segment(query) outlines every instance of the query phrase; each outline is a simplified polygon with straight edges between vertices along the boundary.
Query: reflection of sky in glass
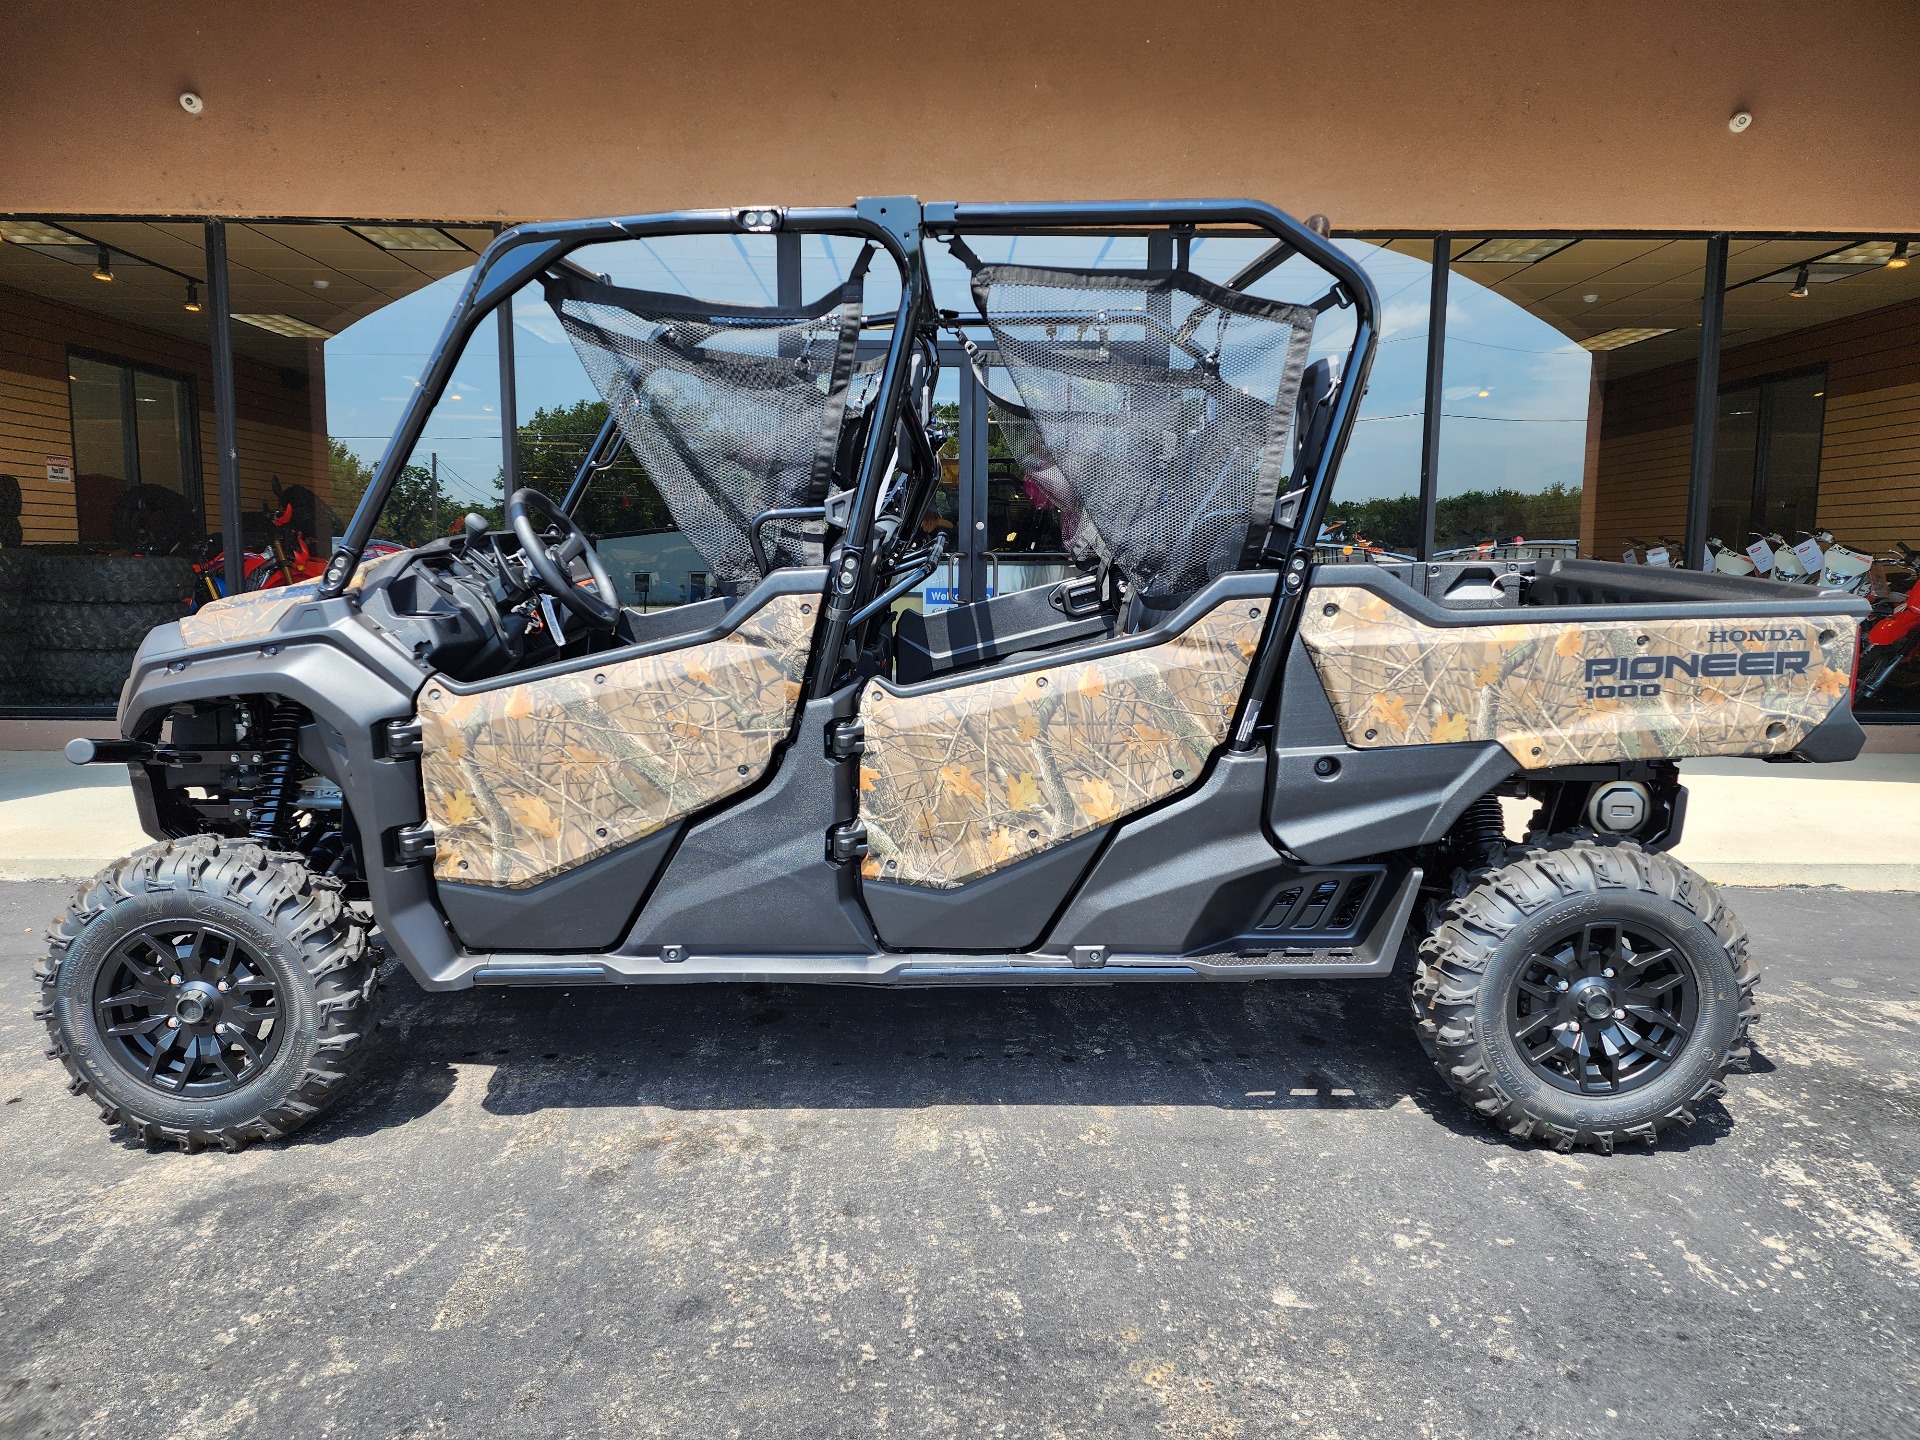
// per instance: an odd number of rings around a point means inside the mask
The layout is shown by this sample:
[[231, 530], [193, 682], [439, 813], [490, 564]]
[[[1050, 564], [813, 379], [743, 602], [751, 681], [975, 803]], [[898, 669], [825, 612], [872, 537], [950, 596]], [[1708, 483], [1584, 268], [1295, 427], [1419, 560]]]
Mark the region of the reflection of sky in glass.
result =
[[1547, 322], [1455, 269], [1449, 279], [1439, 476], [1440, 496], [1501, 489], [1536, 492], [1556, 483], [1576, 489], [1582, 482], [1593, 356]]
[[[465, 283], [468, 271], [443, 278], [364, 318], [325, 342], [328, 433], [370, 466], [380, 458]], [[437, 452], [443, 481], [458, 498], [484, 502], [493, 499], [502, 456], [497, 331], [492, 324], [482, 324], [466, 348], [451, 384], [435, 409], [415, 455], [416, 463], [426, 464]]]
[[[1591, 356], [1550, 326], [1456, 270], [1450, 284], [1441, 491], [1579, 484]], [[1421, 259], [1354, 239], [1336, 242], [1365, 266], [1381, 297], [1380, 341], [1354, 436], [1343, 462], [1337, 493], [1350, 501], [1417, 491], [1427, 329], [1429, 266]], [[355, 324], [326, 343], [329, 431], [370, 464], [378, 459], [466, 278], [464, 272], [433, 283]], [[706, 236], [616, 242], [576, 251], [576, 262], [627, 287], [700, 295], [725, 303], [769, 305], [777, 293], [775, 239], [768, 235]], [[478, 327], [414, 457], [420, 464], [437, 451], [443, 476], [458, 495], [480, 501], [493, 497], [500, 464], [500, 416], [496, 327]], [[513, 307], [518, 418], [597, 395], [537, 287], [520, 293]], [[982, 237], [969, 243], [988, 262], [1145, 268], [1144, 237]], [[809, 302], [843, 281], [862, 244], [853, 238], [810, 235], [802, 240], [802, 297]], [[1205, 237], [1193, 241], [1189, 263], [1204, 277], [1224, 281], [1269, 247], [1265, 239]], [[1305, 303], [1320, 297], [1329, 282], [1323, 272], [1297, 256], [1254, 283], [1250, 293]], [[945, 309], [973, 313], [966, 268], [935, 243], [926, 252], [937, 302]], [[1352, 311], [1335, 308], [1319, 318], [1312, 355], [1344, 354], [1352, 339]], [[883, 253], [867, 274], [865, 310], [890, 312], [898, 303], [898, 278]]]

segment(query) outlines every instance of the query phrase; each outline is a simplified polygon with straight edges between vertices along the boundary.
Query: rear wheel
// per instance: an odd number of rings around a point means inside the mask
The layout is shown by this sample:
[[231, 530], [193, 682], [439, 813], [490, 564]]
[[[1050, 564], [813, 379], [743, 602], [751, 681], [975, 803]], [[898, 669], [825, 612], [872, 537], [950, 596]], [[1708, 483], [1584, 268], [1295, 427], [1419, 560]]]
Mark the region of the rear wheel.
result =
[[150, 1144], [239, 1146], [286, 1135], [332, 1103], [349, 1083], [372, 1029], [378, 960], [334, 880], [311, 873], [296, 856], [272, 853], [245, 841], [198, 837], [137, 851], [84, 886], [53, 930], [49, 959], [40, 976], [53, 1051], [72, 1075], [71, 1089], [96, 1101], [107, 1123], [123, 1125]]
[[1414, 988], [1415, 1020], [1442, 1076], [1476, 1111], [1516, 1137], [1608, 1149], [1625, 1139], [1652, 1140], [1663, 1127], [1691, 1122], [1699, 1105], [1725, 1092], [1722, 1078], [1734, 1060], [1744, 1058], [1757, 978], [1744, 931], [1709, 883], [1666, 855], [1648, 853], [1629, 843], [1560, 836], [1480, 875], [1422, 947]]

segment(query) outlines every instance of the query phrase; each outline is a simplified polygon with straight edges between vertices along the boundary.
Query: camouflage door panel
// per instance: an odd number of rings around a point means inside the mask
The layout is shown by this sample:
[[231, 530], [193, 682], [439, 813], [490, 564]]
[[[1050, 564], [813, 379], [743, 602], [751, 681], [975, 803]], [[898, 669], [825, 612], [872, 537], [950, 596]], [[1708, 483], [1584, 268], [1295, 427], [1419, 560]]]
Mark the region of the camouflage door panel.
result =
[[1495, 739], [1526, 769], [1611, 760], [1778, 754], [1793, 750], [1847, 693], [1853, 666], [1856, 627], [1838, 616], [1799, 619], [1597, 620], [1591, 623], [1430, 626], [1366, 588], [1340, 586], [1311, 589], [1299, 630], [1349, 744], [1361, 748]]
[[1148, 647], [920, 693], [899, 693], [880, 681], [868, 686], [860, 703], [865, 732], [860, 804], [869, 842], [863, 877], [934, 888], [952, 888], [1075, 838], [1190, 787], [1226, 737], [1271, 601], [1241, 598], [1216, 604], [1188, 627]]
[[423, 790], [436, 845], [435, 874], [438, 880], [514, 888], [531, 886], [650, 834], [755, 782], [766, 772], [776, 743], [787, 735], [798, 702], [815, 619], [816, 600], [791, 594], [774, 596], [726, 636], [679, 649], [465, 695], [431, 680], [420, 697]]
[[[211, 600], [179, 620], [183, 639], [190, 649], [251, 639], [272, 632], [283, 618], [295, 608], [318, 599], [321, 581], [314, 580]], [[409, 557], [410, 552], [398, 552], [361, 563], [342, 593], [355, 593], [382, 570]]]

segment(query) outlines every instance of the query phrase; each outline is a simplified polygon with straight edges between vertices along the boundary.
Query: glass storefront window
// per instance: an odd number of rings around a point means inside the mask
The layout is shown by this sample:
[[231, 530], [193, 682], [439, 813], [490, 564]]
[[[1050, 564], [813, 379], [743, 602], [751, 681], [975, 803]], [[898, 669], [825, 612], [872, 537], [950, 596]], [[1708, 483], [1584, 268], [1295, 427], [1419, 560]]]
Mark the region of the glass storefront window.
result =
[[1744, 552], [1750, 541], [1778, 534], [1791, 544], [1807, 537], [1817, 525], [1817, 499], [1827, 380], [1824, 369], [1723, 389], [1720, 394], [1709, 528], [1730, 547]]
[[200, 526], [190, 381], [171, 375], [71, 350], [67, 356], [74, 464], [74, 527], [81, 544], [171, 549], [188, 542]]
[[[244, 543], [250, 554], [248, 584], [274, 584], [316, 576], [369, 482], [478, 255], [494, 234], [480, 227], [254, 223], [228, 226], [237, 385], [243, 397], [239, 455]], [[502, 452], [497, 343], [490, 328], [475, 337], [404, 471], [374, 536], [385, 543], [413, 546], [445, 533], [471, 508], [497, 507]]]
[[1691, 387], [1703, 304], [1706, 249], [1704, 241], [1536, 236], [1471, 236], [1452, 239], [1435, 500], [1435, 556], [1453, 558], [1482, 553], [1542, 556], [1577, 553], [1612, 558], [1666, 548], [1675, 564], [1682, 559], [1692, 432]]
[[[1553, 303], [1564, 287], [1585, 282], [1590, 263], [1577, 255], [1577, 242], [1541, 241], [1530, 250], [1508, 241], [1452, 240], [1445, 338], [1434, 531], [1434, 558], [1457, 558], [1494, 546], [1509, 554], [1516, 543], [1568, 553], [1578, 549], [1594, 359], [1563, 326], [1567, 308]], [[1512, 259], [1542, 250], [1547, 254], [1539, 260]]]

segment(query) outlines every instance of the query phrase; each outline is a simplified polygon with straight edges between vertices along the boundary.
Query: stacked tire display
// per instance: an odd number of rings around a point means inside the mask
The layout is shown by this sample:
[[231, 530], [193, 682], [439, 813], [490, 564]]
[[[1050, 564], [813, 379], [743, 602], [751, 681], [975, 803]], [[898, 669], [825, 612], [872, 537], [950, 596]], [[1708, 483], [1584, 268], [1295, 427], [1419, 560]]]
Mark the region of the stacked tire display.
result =
[[27, 558], [18, 548], [21, 541], [21, 488], [13, 475], [0, 474], [0, 704], [16, 701], [25, 678], [25, 648], [21, 643], [25, 617], [26, 592], [28, 587]]
[[137, 648], [154, 626], [181, 618], [195, 577], [191, 563], [183, 558], [61, 554], [27, 550], [0, 550], [0, 690], [10, 702], [62, 706], [115, 704]]
[[19, 703], [26, 699], [28, 650], [26, 630], [33, 558], [31, 553], [17, 548], [0, 548], [0, 704]]
[[9, 474], [0, 474], [0, 549], [18, 548], [22, 542], [21, 518], [22, 510], [22, 491], [17, 478]]

